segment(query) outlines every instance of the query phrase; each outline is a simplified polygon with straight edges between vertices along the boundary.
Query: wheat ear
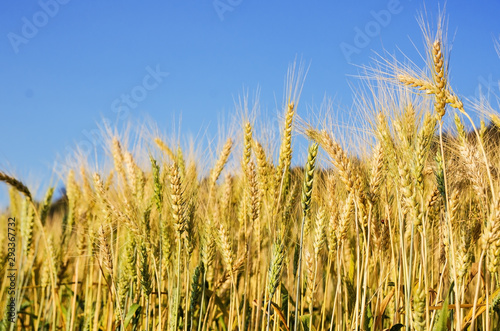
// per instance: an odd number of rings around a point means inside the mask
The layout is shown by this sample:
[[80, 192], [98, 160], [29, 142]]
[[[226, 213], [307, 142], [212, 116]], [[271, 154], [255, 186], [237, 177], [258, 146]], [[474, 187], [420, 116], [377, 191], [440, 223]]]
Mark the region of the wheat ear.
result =
[[300, 294], [300, 287], [302, 254], [304, 239], [304, 230], [306, 219], [308, 216], [311, 205], [312, 190], [313, 186], [314, 174], [314, 170], [316, 166], [316, 161], [318, 149], [318, 143], [314, 143], [310, 145], [308, 153], [308, 159], [306, 164], [302, 197], [302, 205], [303, 213], [300, 237], [300, 243], [298, 255], [297, 270], [297, 283], [296, 294], [295, 317], [295, 324], [294, 331], [297, 331]]
[[0, 181], [4, 182], [10, 185], [17, 190], [25, 195], [28, 199], [32, 200], [32, 196], [30, 190], [20, 181], [13, 177], [8, 175], [1, 171], [0, 172]]

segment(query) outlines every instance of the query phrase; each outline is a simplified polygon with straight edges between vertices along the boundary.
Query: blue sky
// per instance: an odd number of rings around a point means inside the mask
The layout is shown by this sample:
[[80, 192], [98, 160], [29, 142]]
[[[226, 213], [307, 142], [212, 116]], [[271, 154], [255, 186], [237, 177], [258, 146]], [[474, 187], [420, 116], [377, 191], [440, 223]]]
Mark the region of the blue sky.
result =
[[[435, 1], [401, 0], [355, 1], [351, 0], [321, 1], [252, 1], [248, 0], [160, 1], [140, 1], [25, 0], [21, 1], [1, 1], [0, 9], [0, 168], [31, 183], [47, 183], [56, 157], [69, 152], [75, 145], [89, 140], [86, 134], [95, 129], [103, 116], [117, 122], [126, 109], [129, 120], [140, 121], [146, 116], [150, 116], [167, 135], [177, 120], [182, 117], [180, 129], [183, 134], [197, 135], [201, 131], [216, 135], [219, 118], [234, 111], [234, 100], [246, 89], [251, 94], [260, 87], [260, 104], [263, 111], [273, 115], [281, 104], [284, 80], [288, 65], [297, 57], [310, 65], [298, 110], [299, 114], [305, 114], [307, 107], [318, 106], [325, 95], [333, 98], [347, 110], [351, 106], [353, 97], [349, 85], [358, 70], [357, 65], [369, 64], [376, 52], [396, 53], [401, 50], [419, 65], [423, 65], [418, 52], [423, 50], [422, 36], [416, 17], [425, 7], [433, 24], [438, 14], [438, 5]], [[448, 34], [452, 44], [450, 80], [455, 90], [463, 96], [473, 96], [480, 85], [499, 94], [500, 60], [495, 52], [493, 38], [500, 36], [500, 2], [496, 0], [460, 1], [447, 2]], [[5, 188], [0, 186], [0, 205], [6, 199]], [[367, 34], [365, 38], [356, 37], [359, 30]]]

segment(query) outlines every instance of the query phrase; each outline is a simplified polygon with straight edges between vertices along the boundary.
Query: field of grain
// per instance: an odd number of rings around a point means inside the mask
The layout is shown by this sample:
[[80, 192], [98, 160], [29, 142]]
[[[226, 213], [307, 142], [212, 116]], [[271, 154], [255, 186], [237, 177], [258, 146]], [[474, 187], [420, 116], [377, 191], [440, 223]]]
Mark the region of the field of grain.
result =
[[[255, 126], [250, 110], [246, 110], [238, 132], [213, 149], [214, 155], [197, 156], [150, 132], [142, 132], [143, 142], [134, 147], [121, 135], [110, 136], [107, 156], [112, 167], [97, 169], [81, 159], [81, 165], [63, 174], [66, 194], [56, 205], [52, 200], [54, 189], [49, 189], [43, 201], [35, 201], [22, 180], [0, 171], [0, 180], [9, 185], [10, 205], [0, 216], [1, 330], [248, 330], [500, 330], [500, 119], [488, 104], [466, 105], [448, 82], [448, 53], [441, 29], [433, 35], [426, 31], [428, 67], [419, 69], [390, 60], [380, 60], [375, 68], [366, 68], [367, 92], [359, 97], [357, 107], [366, 115], [368, 132], [364, 128], [364, 147], [357, 146], [355, 154], [342, 137], [336, 137], [331, 126], [314, 127], [295, 117], [301, 82], [292, 69], [282, 119], [281, 138], [270, 144]], [[309, 139], [307, 159], [300, 160], [301, 167], [291, 167], [296, 135]], [[478, 110], [485, 120], [475, 124], [470, 115]], [[444, 123], [455, 123], [445, 130]], [[231, 160], [237, 167], [226, 167]]]

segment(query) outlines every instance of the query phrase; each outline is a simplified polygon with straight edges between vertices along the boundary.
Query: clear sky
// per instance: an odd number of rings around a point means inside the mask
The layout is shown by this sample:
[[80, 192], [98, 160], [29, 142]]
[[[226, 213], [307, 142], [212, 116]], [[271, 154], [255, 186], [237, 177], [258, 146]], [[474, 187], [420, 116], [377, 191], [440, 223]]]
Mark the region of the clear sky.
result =
[[[358, 71], [356, 65], [369, 64], [375, 52], [396, 52], [400, 49], [418, 64], [423, 65], [415, 46], [422, 52], [422, 36], [416, 17], [425, 7], [432, 21], [438, 16], [438, 5], [436, 1], [408, 0], [382, 0], [372, 1], [340, 0], [320, 1], [180, 0], [142, 1], [25, 0], [0, 1], [0, 168], [30, 183], [48, 182], [56, 156], [66, 154], [77, 144], [89, 144], [88, 133], [95, 129], [103, 117], [119, 122], [121, 116], [140, 121], [149, 115], [166, 134], [182, 116], [181, 133], [196, 135], [205, 130], [215, 135], [221, 114], [229, 114], [234, 108], [234, 101], [245, 89], [252, 93], [259, 87], [261, 108], [271, 114], [277, 111], [276, 104], [281, 105], [283, 84], [288, 65], [297, 57], [310, 66], [298, 110], [301, 115], [308, 106], [319, 105], [325, 95], [332, 97], [347, 110], [352, 103], [352, 94], [348, 83]], [[452, 42], [450, 81], [456, 91], [464, 96], [473, 96], [479, 85], [499, 95], [500, 60], [495, 52], [493, 38], [500, 35], [500, 0], [449, 0], [446, 6], [449, 38]], [[6, 201], [5, 187], [0, 186], [0, 206]]]

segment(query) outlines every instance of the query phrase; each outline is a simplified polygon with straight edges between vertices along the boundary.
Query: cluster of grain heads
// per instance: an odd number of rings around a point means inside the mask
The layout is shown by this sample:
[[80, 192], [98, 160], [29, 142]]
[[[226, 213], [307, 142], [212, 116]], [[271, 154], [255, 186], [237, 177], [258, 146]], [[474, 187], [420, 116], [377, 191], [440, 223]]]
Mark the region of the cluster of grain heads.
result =
[[[483, 123], [478, 131], [449, 83], [444, 43], [439, 35], [429, 45], [429, 77], [396, 67], [387, 86], [373, 86], [373, 138], [361, 140], [370, 145], [360, 154], [338, 142], [348, 140], [331, 134], [336, 128], [318, 129], [308, 126], [304, 135], [311, 140], [306, 160], [296, 160], [305, 167], [292, 167], [294, 124], [297, 98], [284, 106], [283, 127], [279, 141], [266, 141], [267, 134], [248, 120], [244, 120], [239, 141], [228, 138], [215, 155], [196, 156], [188, 149], [169, 145], [149, 132], [139, 132], [144, 145], [128, 146], [126, 137], [109, 139], [109, 155], [100, 164], [112, 166], [94, 169], [86, 159], [63, 175], [66, 195], [52, 203], [55, 189], [49, 189], [38, 203], [26, 185], [1, 171], [0, 180], [9, 185], [9, 208], [0, 213], [0, 220], [16, 217], [17, 292], [13, 294], [19, 319], [10, 329], [113, 330], [291, 330], [394, 329], [402, 326], [411, 330], [475, 329], [495, 330], [500, 327], [499, 299], [500, 239], [499, 165], [498, 116], [491, 116], [493, 124]], [[2, 262], [9, 258], [7, 229], [0, 234]], [[443, 132], [443, 120], [457, 109], [453, 132]], [[0, 299], [10, 300], [8, 277], [1, 278]], [[327, 157], [324, 168], [317, 165], [322, 152]], [[8, 326], [6, 320], [1, 320], [0, 329]], [[240, 147], [239, 156], [230, 155]]]

